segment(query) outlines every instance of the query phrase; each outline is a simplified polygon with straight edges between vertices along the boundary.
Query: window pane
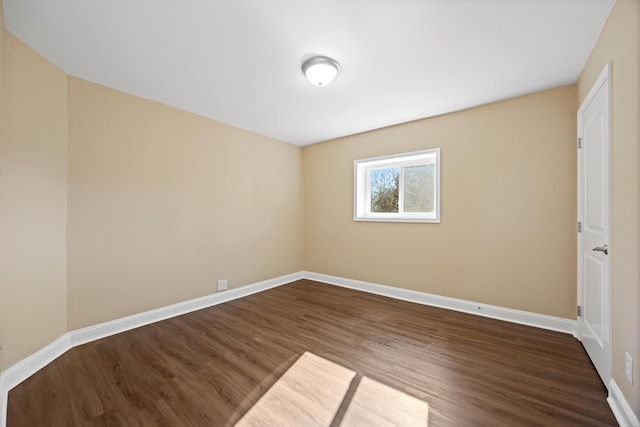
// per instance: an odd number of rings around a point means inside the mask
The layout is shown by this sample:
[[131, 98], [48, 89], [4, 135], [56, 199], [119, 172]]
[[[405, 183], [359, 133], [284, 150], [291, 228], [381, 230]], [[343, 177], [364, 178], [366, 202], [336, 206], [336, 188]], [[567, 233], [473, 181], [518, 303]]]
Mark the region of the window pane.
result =
[[434, 213], [435, 209], [435, 199], [434, 195], [435, 185], [435, 164], [425, 165], [404, 168], [404, 212], [423, 212]]
[[371, 212], [382, 213], [399, 212], [398, 206], [399, 192], [399, 167], [391, 167], [371, 170], [370, 175], [371, 205]]

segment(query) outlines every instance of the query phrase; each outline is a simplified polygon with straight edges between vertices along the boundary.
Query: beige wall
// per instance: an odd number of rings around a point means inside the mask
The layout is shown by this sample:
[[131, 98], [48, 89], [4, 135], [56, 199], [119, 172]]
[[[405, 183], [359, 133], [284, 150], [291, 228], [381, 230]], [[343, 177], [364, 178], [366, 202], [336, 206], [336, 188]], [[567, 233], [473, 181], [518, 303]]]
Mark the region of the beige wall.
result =
[[67, 145], [68, 139], [67, 76], [10, 34], [2, 30], [2, 51], [0, 161], [0, 346], [0, 370], [3, 370], [58, 338], [67, 331], [67, 302], [66, 295], [67, 273]]
[[[613, 377], [637, 416], [640, 417], [640, 2], [636, 0], [618, 0], [607, 22], [578, 82], [579, 102], [583, 101], [606, 63], [611, 63], [612, 67], [612, 224], [611, 236], [612, 320], [613, 325], [612, 346]], [[633, 386], [627, 382], [624, 375], [624, 355], [626, 351], [632, 356], [635, 364]]]
[[69, 89], [70, 107], [69, 318], [71, 330], [216, 292], [216, 279], [228, 279], [232, 288], [298, 271], [302, 268], [303, 220], [301, 152], [300, 148], [71, 77]]
[[[576, 210], [576, 86], [572, 85], [525, 96], [464, 111], [378, 130], [307, 147], [303, 151], [305, 178], [305, 270], [388, 285], [566, 318], [575, 318], [576, 292], [576, 239], [575, 232]], [[441, 224], [375, 223], [353, 221], [353, 160], [425, 149], [441, 147], [442, 181]]]

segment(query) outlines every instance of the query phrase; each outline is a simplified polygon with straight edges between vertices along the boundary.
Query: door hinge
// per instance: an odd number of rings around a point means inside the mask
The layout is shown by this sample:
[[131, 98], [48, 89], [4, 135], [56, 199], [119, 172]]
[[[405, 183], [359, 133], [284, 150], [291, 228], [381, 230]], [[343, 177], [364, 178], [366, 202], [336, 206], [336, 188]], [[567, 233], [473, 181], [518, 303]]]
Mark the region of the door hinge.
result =
[[578, 139], [578, 147], [579, 149], [582, 148], [582, 139], [580, 136]]
[[580, 222], [578, 222], [577, 227], [578, 232], [582, 232], [582, 223]]
[[582, 313], [581, 306], [578, 305], [577, 308], [577, 316], [580, 317], [581, 317], [582, 314], [580, 313]]

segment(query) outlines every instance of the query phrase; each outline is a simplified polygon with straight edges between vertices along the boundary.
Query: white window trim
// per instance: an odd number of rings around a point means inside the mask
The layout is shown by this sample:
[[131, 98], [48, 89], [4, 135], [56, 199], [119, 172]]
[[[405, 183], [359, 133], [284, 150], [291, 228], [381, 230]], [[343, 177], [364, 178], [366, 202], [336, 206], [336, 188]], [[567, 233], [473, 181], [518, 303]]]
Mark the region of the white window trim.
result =
[[[354, 161], [354, 221], [396, 222], [440, 223], [440, 208], [441, 204], [440, 187], [440, 148], [427, 150], [358, 160]], [[435, 164], [436, 168], [435, 177], [436, 181], [435, 196], [435, 214], [429, 215], [422, 213], [371, 213], [370, 174], [371, 170], [400, 166], [405, 167], [414, 165]], [[399, 199], [399, 208], [402, 212], [404, 194], [400, 190]], [[404, 188], [402, 181], [399, 188]], [[402, 173], [399, 180], [404, 178]]]

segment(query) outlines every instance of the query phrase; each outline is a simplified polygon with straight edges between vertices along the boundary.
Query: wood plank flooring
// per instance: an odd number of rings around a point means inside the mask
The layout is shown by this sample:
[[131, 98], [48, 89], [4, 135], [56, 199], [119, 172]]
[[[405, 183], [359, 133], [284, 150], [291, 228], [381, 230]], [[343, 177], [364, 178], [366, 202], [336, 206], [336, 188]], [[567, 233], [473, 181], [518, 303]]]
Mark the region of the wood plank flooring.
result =
[[606, 402], [606, 391], [579, 342], [567, 335], [396, 300], [309, 281], [305, 280], [113, 336], [74, 348], [12, 390], [8, 402], [8, 426], [233, 426], [306, 351], [357, 373], [331, 424], [339, 427], [364, 377], [428, 403], [428, 426], [611, 426], [617, 424]]

